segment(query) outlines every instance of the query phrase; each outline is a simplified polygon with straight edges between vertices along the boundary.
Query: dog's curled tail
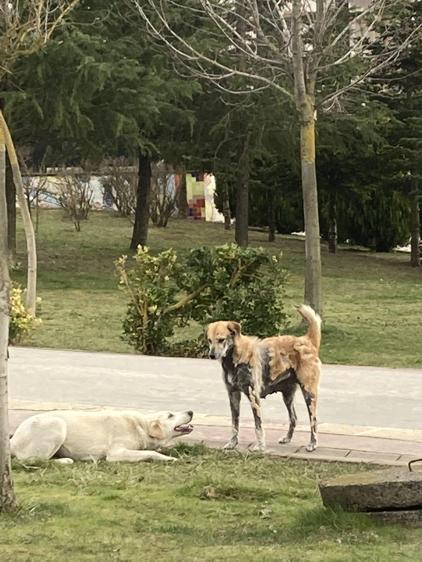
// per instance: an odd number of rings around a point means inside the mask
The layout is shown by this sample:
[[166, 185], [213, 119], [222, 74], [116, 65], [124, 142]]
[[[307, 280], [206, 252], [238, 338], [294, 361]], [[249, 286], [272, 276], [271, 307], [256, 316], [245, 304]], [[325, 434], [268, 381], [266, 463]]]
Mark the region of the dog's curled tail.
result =
[[308, 323], [308, 328], [307, 335], [310, 340], [317, 350], [319, 350], [321, 341], [321, 317], [308, 305], [303, 304], [299, 306], [298, 305], [297, 309], [299, 313], [304, 319]]

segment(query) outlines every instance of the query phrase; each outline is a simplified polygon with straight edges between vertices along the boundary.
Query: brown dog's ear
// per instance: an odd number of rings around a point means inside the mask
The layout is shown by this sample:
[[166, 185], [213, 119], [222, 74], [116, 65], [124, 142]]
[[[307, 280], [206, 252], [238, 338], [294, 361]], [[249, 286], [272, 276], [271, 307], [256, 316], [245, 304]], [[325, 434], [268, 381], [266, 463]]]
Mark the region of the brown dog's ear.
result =
[[155, 421], [150, 424], [148, 433], [150, 437], [156, 439], [161, 440], [159, 439], [164, 439], [164, 432], [160, 422], [159, 421]]
[[227, 325], [228, 328], [232, 335], [234, 335], [239, 336], [241, 332], [241, 327], [239, 323], [238, 322], [230, 321], [229, 321]]

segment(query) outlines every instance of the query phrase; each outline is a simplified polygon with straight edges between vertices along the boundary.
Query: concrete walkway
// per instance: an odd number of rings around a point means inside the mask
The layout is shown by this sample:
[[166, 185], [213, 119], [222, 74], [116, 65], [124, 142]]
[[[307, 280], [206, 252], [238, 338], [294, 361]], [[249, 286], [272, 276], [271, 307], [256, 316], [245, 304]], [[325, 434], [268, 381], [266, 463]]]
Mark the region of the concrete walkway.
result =
[[[12, 431], [19, 421], [35, 411], [68, 408], [136, 408], [142, 411], [192, 409], [195, 413], [195, 430], [189, 438], [194, 441], [204, 441], [211, 446], [221, 446], [230, 434], [229, 406], [218, 363], [209, 360], [164, 358], [116, 354], [63, 351], [25, 348], [12, 348], [9, 362], [11, 411], [10, 419]], [[319, 411], [320, 445], [316, 452], [309, 454], [303, 449], [308, 440], [307, 414], [300, 394], [296, 401], [300, 425], [291, 444], [282, 446], [276, 442], [286, 430], [287, 415], [280, 396], [270, 396], [262, 403], [269, 452], [283, 456], [385, 464], [404, 464], [414, 458], [422, 457], [422, 369], [392, 369], [325, 365], [323, 369], [320, 393]], [[249, 405], [243, 402], [241, 425], [241, 444], [245, 448], [254, 441], [253, 425]]]

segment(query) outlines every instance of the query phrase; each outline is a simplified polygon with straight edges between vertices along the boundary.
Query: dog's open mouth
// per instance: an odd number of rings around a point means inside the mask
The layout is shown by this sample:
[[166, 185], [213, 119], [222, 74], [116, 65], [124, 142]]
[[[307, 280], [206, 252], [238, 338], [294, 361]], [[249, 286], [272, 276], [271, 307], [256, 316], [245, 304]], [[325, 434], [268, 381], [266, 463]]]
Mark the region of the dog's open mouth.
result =
[[185, 434], [188, 434], [192, 432], [194, 428], [193, 429], [193, 425], [189, 424], [183, 424], [176, 426], [174, 429], [174, 431]]

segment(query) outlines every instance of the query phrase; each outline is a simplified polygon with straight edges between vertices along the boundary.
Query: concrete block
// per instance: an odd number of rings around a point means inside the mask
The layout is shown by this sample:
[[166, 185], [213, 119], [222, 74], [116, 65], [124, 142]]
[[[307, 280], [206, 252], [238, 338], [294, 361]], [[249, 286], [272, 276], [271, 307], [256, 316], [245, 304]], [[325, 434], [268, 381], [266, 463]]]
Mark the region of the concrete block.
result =
[[351, 511], [366, 511], [401, 510], [422, 509], [422, 472], [411, 472], [403, 468], [390, 469], [342, 475], [319, 484], [320, 491], [323, 502], [326, 507], [339, 507]]

